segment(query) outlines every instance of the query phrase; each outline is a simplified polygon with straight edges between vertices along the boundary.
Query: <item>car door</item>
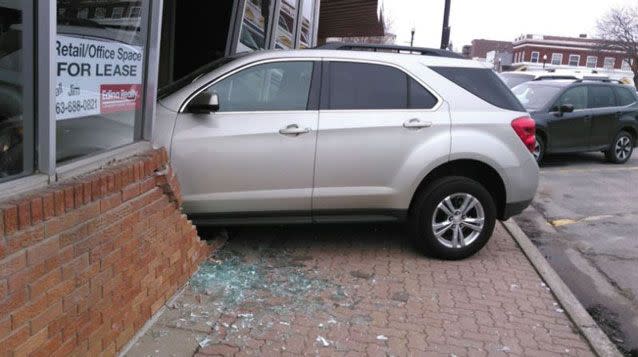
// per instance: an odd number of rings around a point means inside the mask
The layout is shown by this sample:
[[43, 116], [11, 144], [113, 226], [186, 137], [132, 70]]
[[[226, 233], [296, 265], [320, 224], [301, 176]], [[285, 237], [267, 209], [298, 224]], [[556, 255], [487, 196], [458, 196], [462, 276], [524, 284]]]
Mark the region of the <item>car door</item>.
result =
[[620, 109], [617, 105], [616, 101], [616, 97], [612, 87], [608, 85], [590, 85], [588, 95], [588, 105], [590, 109], [591, 115], [590, 144], [590, 148], [600, 148], [611, 144], [616, 133], [617, 124], [620, 114]]
[[213, 83], [205, 92], [217, 94], [219, 102], [219, 111], [208, 114], [182, 113], [177, 119], [172, 145], [172, 161], [181, 180], [185, 209], [189, 214], [244, 213], [248, 216], [262, 216], [266, 212], [282, 214], [292, 212], [301, 217], [310, 215], [314, 162], [318, 121], [318, 84], [313, 79], [320, 80], [321, 61], [287, 60], [254, 64]]
[[[447, 105], [423, 83], [416, 80], [401, 69], [384, 64], [334, 60], [324, 63], [324, 70], [315, 172], [315, 183], [313, 197], [313, 219], [319, 221], [324, 217], [339, 213], [354, 214], [390, 208], [398, 204], [391, 199], [396, 197], [399, 185], [397, 181], [410, 155], [415, 153], [418, 149], [427, 150], [432, 157], [446, 157], [449, 153], [450, 118]], [[423, 145], [430, 139], [429, 145]]]
[[[587, 149], [589, 145], [590, 127], [591, 122], [590, 117], [590, 113], [587, 107], [587, 96], [588, 88], [584, 84], [566, 89], [551, 108], [547, 126], [549, 134], [548, 150], [552, 152], [563, 152], [578, 151]], [[560, 113], [559, 108], [563, 105], [570, 105], [574, 108], [573, 112], [568, 112]]]

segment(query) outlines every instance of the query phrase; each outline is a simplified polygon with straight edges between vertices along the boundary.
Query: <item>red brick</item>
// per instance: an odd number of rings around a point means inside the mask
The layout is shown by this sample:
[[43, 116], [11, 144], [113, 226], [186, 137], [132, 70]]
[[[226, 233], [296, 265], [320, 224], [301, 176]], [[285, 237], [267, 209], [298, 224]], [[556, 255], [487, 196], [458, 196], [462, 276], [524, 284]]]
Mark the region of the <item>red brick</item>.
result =
[[117, 193], [109, 196], [100, 200], [100, 212], [103, 213], [117, 206], [122, 203], [122, 196], [119, 192]]
[[0, 341], [0, 351], [4, 351], [2, 353], [11, 357], [16, 348], [29, 338], [30, 334], [29, 326], [24, 325], [22, 328], [13, 331], [11, 335]]
[[59, 237], [52, 237], [54, 238], [49, 238], [37, 244], [32, 246], [27, 249], [27, 265], [32, 266], [40, 263], [51, 257], [55, 256], [59, 252], [60, 248]]
[[30, 323], [31, 329], [32, 334], [38, 331], [45, 330], [48, 338], [48, 331], [45, 327], [50, 323], [62, 315], [62, 304], [61, 299], [55, 302], [51, 302], [48, 308], [43, 312], [37, 316], [32, 319]]
[[114, 192], [115, 190], [115, 176], [113, 173], [109, 173], [107, 176], [107, 192], [110, 193]]
[[122, 201], [127, 201], [131, 199], [140, 195], [140, 184], [139, 182], [135, 182], [125, 187], [122, 191]]
[[142, 193], [147, 192], [151, 190], [156, 187], [155, 180], [155, 178], [153, 177], [149, 177], [141, 182], [140, 185], [140, 190]]
[[4, 300], [8, 293], [8, 279], [4, 278], [6, 279], [0, 279], [0, 301]]
[[0, 278], [5, 278], [17, 272], [26, 267], [26, 251], [22, 251], [0, 260]]
[[[12, 293], [4, 300], [0, 302], [0, 311], [7, 311], [7, 312], [15, 310], [24, 305], [27, 301], [27, 296], [26, 291], [23, 289]], [[2, 350], [0, 347], [0, 351]]]
[[88, 252], [76, 257], [62, 266], [62, 279], [64, 280], [69, 279], [76, 276], [81, 272], [88, 268], [89, 264], [89, 254]]
[[14, 355], [17, 356], [26, 356], [28, 355], [42, 345], [47, 342], [48, 338], [48, 331], [45, 329], [37, 331], [34, 335], [34, 333], [20, 345], [15, 348]]
[[11, 313], [11, 325], [13, 330], [17, 329], [28, 322], [36, 316], [39, 315], [46, 310], [50, 303], [47, 297], [44, 296], [28, 304], [17, 309]]
[[37, 243], [37, 242], [42, 240], [44, 237], [44, 229], [43, 225], [39, 225], [30, 229], [21, 231], [11, 236], [6, 238], [6, 244], [7, 254], [11, 254]]
[[59, 186], [54, 193], [54, 195], [55, 215], [58, 216], [63, 215], [65, 212], [65, 196], [64, 189], [60, 187]]
[[8, 205], [3, 208], [3, 215], [4, 231], [5, 235], [10, 235], [14, 233], [18, 230], [18, 207], [15, 205]]
[[73, 209], [75, 205], [74, 189], [73, 186], [67, 186], [65, 187], [64, 188], [64, 193], [65, 209], [67, 212]]
[[43, 201], [42, 197], [36, 197], [31, 200], [30, 204], [31, 212], [31, 220], [33, 225], [40, 223], [43, 219]]
[[55, 208], [54, 193], [52, 192], [48, 192], [42, 195], [43, 216], [43, 220], [47, 220], [51, 218], [55, 215]]
[[61, 269], [55, 269], [36, 281], [29, 284], [29, 298], [32, 300], [37, 298], [42, 295], [50, 288], [60, 283], [61, 279]]
[[83, 185], [82, 183], [78, 183], [74, 185], [74, 200], [75, 200], [74, 204], [76, 208], [81, 207], [84, 203]]
[[18, 226], [20, 230], [25, 229], [31, 225], [31, 207], [30, 200], [26, 199], [18, 203]]
[[100, 197], [102, 197], [107, 194], [108, 190], [108, 179], [106, 174], [101, 174], [99, 177], [100, 182], [99, 180]]
[[83, 203], [86, 204], [90, 203], [92, 199], [91, 194], [91, 182], [89, 181], [87, 181], [83, 183]]

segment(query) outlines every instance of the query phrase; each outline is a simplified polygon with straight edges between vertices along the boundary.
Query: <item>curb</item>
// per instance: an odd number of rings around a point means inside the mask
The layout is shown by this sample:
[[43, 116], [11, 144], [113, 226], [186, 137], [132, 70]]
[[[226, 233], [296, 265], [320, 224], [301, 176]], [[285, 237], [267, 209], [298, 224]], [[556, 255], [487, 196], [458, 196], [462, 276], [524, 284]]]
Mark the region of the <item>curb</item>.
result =
[[575, 325], [597, 355], [601, 357], [622, 357], [622, 355], [616, 347], [610, 340], [563, 281], [536, 247], [513, 219], [510, 219], [501, 223], [513, 238], [522, 250], [558, 301], [563, 307], [566, 313]]

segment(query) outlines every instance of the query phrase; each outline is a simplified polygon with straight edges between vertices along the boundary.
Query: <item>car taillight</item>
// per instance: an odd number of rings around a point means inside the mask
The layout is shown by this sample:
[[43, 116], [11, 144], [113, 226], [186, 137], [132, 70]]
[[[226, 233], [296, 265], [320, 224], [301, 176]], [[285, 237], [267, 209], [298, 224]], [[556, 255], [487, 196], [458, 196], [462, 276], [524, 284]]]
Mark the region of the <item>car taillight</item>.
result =
[[523, 117], [513, 120], [511, 124], [512, 127], [524, 144], [532, 153], [535, 148], [535, 130], [536, 126], [535, 122], [532, 118], [528, 117]]

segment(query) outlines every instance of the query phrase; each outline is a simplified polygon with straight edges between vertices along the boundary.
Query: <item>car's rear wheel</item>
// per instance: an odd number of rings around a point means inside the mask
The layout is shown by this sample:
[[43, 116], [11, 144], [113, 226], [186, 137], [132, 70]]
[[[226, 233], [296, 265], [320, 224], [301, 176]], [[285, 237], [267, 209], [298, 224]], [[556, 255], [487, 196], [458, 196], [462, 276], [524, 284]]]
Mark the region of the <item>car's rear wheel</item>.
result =
[[411, 211], [410, 223], [412, 235], [417, 246], [425, 253], [442, 259], [455, 260], [466, 258], [478, 252], [487, 242], [492, 234], [496, 218], [496, 208], [493, 198], [485, 188], [476, 181], [463, 177], [447, 177], [435, 181], [419, 194]]
[[620, 164], [627, 162], [631, 156], [633, 152], [635, 141], [634, 137], [629, 133], [625, 131], [621, 131], [615, 138], [609, 149], [605, 152], [607, 160], [613, 163]]

